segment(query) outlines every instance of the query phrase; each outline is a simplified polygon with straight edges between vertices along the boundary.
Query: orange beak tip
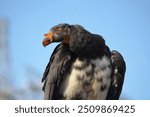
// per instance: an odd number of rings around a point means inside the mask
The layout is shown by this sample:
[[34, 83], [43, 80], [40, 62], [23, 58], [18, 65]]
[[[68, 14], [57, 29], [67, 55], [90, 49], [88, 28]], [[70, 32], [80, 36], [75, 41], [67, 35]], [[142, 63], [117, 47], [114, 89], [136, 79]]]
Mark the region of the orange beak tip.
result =
[[42, 43], [44, 47], [45, 47], [50, 44], [50, 41], [48, 39], [44, 39]]
[[52, 39], [53, 41], [52, 32], [48, 32], [50, 33], [44, 34], [45, 38], [42, 43], [45, 48], [46, 46], [53, 42]]

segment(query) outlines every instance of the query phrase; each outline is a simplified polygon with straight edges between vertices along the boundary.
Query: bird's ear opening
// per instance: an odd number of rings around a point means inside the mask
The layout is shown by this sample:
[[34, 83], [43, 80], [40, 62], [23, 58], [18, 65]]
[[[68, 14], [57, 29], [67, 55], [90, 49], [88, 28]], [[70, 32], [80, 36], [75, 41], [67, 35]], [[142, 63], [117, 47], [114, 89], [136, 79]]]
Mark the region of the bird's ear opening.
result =
[[68, 35], [66, 35], [63, 40], [63, 43], [68, 44], [70, 44], [70, 36]]

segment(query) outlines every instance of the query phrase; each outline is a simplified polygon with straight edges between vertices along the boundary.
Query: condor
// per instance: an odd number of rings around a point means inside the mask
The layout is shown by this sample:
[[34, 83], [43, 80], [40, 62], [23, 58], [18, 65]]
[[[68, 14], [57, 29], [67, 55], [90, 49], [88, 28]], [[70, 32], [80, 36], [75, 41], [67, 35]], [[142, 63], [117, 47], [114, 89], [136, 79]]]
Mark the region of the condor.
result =
[[120, 53], [114, 50], [111, 52], [109, 48], [105, 43], [103, 37], [97, 34], [93, 34], [88, 31], [79, 25], [60, 24], [51, 28], [49, 32], [44, 35], [45, 37], [43, 41], [43, 46], [46, 46], [54, 42], [61, 42], [54, 50], [51, 56], [48, 64], [43, 75], [42, 82], [44, 82], [43, 88], [44, 94], [44, 99], [49, 100], [106, 100], [110, 99], [111, 100], [115, 100], [119, 99], [121, 93], [125, 75], [126, 67], [125, 61]]

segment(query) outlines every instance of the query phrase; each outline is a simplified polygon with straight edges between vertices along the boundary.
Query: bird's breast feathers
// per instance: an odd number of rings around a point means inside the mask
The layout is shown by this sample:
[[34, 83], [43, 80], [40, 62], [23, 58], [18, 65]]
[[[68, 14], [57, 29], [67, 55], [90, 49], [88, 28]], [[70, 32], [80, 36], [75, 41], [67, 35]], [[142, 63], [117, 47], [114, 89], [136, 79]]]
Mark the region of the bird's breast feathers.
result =
[[111, 81], [111, 67], [109, 58], [105, 57], [107, 56], [102, 56], [104, 57], [90, 60], [85, 59], [81, 60], [78, 57], [75, 61], [72, 66], [72, 68], [71, 73], [68, 73], [65, 77], [61, 84], [60, 89], [60, 93], [64, 93], [62, 94], [65, 99], [103, 99], [101, 100], [106, 99], [106, 98]]

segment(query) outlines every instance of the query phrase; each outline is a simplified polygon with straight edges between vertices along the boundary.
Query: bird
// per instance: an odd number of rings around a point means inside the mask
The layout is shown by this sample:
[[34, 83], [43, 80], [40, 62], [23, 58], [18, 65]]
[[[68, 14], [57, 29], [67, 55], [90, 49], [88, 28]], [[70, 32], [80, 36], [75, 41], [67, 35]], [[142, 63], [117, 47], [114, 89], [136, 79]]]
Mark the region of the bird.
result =
[[44, 34], [44, 38], [42, 42], [43, 46], [45, 47], [52, 43], [59, 43], [53, 51], [42, 77], [43, 86], [42, 90], [44, 91], [44, 100], [119, 100], [122, 89], [124, 82], [125, 75], [126, 69], [126, 64], [124, 59], [122, 55], [116, 50], [111, 51], [105, 42], [104, 38], [101, 35], [92, 33], [85, 29], [83, 26], [76, 24], [61, 23], [54, 26], [47, 32], [49, 33]]

